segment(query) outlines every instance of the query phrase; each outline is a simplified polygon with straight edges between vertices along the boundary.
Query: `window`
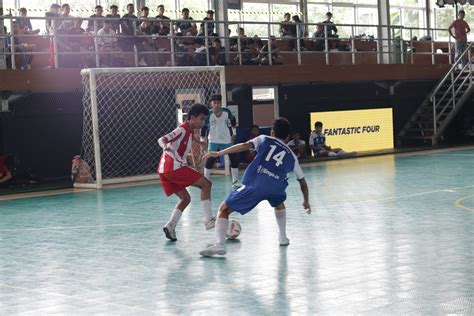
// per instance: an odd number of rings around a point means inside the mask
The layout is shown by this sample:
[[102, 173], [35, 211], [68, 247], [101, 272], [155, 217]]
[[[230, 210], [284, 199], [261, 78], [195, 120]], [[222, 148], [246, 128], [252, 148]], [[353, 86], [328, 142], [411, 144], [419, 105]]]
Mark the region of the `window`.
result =
[[[308, 4], [307, 9], [308, 7], [308, 23], [319, 23], [325, 20], [325, 14], [329, 11], [329, 5], [325, 4]], [[308, 30], [309, 36], [312, 36], [315, 31], [316, 31], [316, 26], [314, 25], [310, 25], [312, 26], [308, 26]]]
[[[291, 16], [296, 15], [300, 16], [300, 14], [298, 14], [298, 6], [293, 4], [275, 4], [275, 3], [271, 5], [271, 12], [274, 12], [271, 16], [271, 21], [277, 23], [283, 21], [285, 12], [286, 13], [290, 13]], [[279, 36], [279, 25], [274, 24], [276, 25], [272, 25], [272, 27], [273, 35], [278, 36]]]
[[[356, 23], [363, 25], [378, 25], [378, 13], [377, 8], [359, 7], [356, 8], [357, 12], [357, 16], [358, 18]], [[372, 36], [377, 37], [377, 27], [361, 26], [362, 27], [357, 27], [356, 31], [356, 35], [360, 35], [364, 34], [367, 36]]]
[[[336, 24], [355, 24], [355, 7], [346, 7], [334, 6], [332, 11], [333, 15], [332, 21]], [[352, 27], [348, 26], [338, 26], [338, 32], [339, 38], [345, 39], [349, 38], [353, 35], [352, 32]]]
[[[261, 14], [265, 12], [269, 12], [269, 3], [260, 3], [244, 2], [242, 7], [244, 12], [242, 16], [243, 21], [262, 22], [269, 22], [269, 14]], [[264, 24], [247, 24], [243, 23], [245, 33], [248, 37], [252, 37], [255, 35], [262, 37], [268, 37], [268, 26]]]

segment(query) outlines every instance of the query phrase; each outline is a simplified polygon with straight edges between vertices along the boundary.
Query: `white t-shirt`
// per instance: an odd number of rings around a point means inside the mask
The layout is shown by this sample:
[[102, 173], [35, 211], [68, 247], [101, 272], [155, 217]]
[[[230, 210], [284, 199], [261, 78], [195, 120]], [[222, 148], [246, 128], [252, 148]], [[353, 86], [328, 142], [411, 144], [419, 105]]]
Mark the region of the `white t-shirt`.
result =
[[232, 126], [235, 125], [235, 119], [233, 115], [230, 110], [226, 108], [222, 108], [220, 116], [218, 116], [211, 110], [209, 115], [206, 120], [206, 124], [209, 129], [208, 139], [210, 143], [224, 144], [228, 144], [232, 142], [231, 135], [232, 137], [231, 130]]
[[297, 143], [296, 145], [294, 140], [291, 140], [287, 143], [288, 147], [292, 148], [303, 145], [306, 145], [305, 141], [300, 139], [298, 145]]

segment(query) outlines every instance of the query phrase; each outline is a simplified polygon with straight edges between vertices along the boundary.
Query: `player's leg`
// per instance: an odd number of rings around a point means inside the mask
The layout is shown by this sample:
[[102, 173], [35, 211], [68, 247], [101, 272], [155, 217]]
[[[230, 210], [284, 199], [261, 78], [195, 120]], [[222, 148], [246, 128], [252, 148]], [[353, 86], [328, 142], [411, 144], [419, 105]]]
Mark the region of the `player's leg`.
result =
[[[207, 179], [210, 179], [211, 171], [217, 159], [218, 158], [213, 157], [209, 157], [205, 162], [204, 175]], [[209, 142], [211, 143], [208, 144], [208, 151], [217, 151], [219, 148], [218, 144]]]
[[215, 224], [215, 219], [212, 215], [212, 211], [211, 192], [212, 183], [205, 177], [201, 176], [197, 181], [193, 183], [193, 186], [201, 188], [201, 202], [205, 218], [205, 226], [207, 230], [214, 228]]
[[191, 198], [187, 190], [184, 189], [174, 193], [178, 196], [179, 200], [172, 212], [169, 220], [163, 228], [166, 238], [167, 238], [173, 241], [177, 241], [175, 229], [178, 222], [185, 208], [190, 204]]
[[229, 216], [232, 211], [228, 205], [224, 201], [220, 206], [217, 217], [216, 224], [216, 244], [212, 245], [201, 251], [200, 250], [200, 255], [202, 256], [225, 255], [227, 251], [226, 250], [225, 241], [228, 228], [229, 220]]
[[233, 184], [234, 189], [236, 189], [242, 186], [242, 185], [239, 181], [239, 176], [238, 178], [240, 159], [239, 154], [230, 154], [229, 156], [231, 164], [232, 186]]
[[275, 216], [279, 231], [279, 240], [280, 246], [288, 246], [289, 244], [289, 240], [286, 234], [286, 208], [283, 202], [281, 204], [275, 207]]

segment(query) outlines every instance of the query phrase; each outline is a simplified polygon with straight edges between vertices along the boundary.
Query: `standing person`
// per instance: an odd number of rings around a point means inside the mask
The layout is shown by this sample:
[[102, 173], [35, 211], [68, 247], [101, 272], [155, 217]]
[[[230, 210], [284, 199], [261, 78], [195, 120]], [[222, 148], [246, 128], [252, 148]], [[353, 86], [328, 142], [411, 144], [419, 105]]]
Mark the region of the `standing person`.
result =
[[[210, 104], [211, 102], [212, 110], [206, 120], [206, 125], [200, 134], [204, 136], [208, 131], [208, 139], [209, 143], [208, 148], [209, 151], [216, 151], [225, 149], [232, 146], [235, 139], [235, 133], [236, 119], [228, 108], [222, 108], [222, 96], [219, 94], [214, 94], [211, 98]], [[229, 156], [231, 163], [232, 185], [234, 189], [240, 187], [241, 185], [238, 179], [239, 156], [235, 154]], [[204, 175], [208, 180], [210, 177], [211, 171], [216, 161], [216, 157], [209, 157], [206, 162], [204, 171]]]
[[113, 19], [112, 22], [112, 28], [117, 34], [120, 33], [120, 15], [118, 12], [118, 6], [116, 5], [112, 5], [108, 8], [110, 9], [110, 14], [107, 14], [106, 17], [109, 18]]
[[170, 20], [169, 17], [168, 17], [164, 15], [165, 9], [164, 5], [160, 5], [157, 7], [158, 11], [158, 15], [155, 17], [158, 21], [155, 22], [154, 33], [156, 34], [163, 35], [167, 35], [170, 33], [170, 29], [171, 27], [169, 22], [165, 22], [164, 20]]
[[247, 213], [263, 200], [267, 200], [275, 210], [275, 215], [279, 231], [279, 246], [289, 246], [289, 240], [286, 234], [286, 210], [284, 202], [286, 198], [286, 189], [288, 185], [288, 173], [294, 172], [299, 183], [304, 199], [303, 206], [307, 213], [311, 212], [309, 201], [308, 187], [302, 170], [297, 159], [289, 147], [285, 143], [289, 138], [290, 124], [285, 118], [278, 118], [273, 123], [271, 137], [262, 135], [242, 144], [238, 144], [219, 152], [209, 152], [204, 156], [217, 157], [228, 154], [241, 152], [253, 148], [257, 151], [257, 155], [245, 171], [242, 188], [229, 194], [225, 201], [220, 205], [216, 223], [216, 243], [199, 253], [203, 256], [222, 255], [226, 254], [225, 240], [228, 227], [228, 218], [230, 213], [235, 211], [243, 215]]
[[191, 150], [193, 141], [200, 143], [199, 140], [193, 137], [193, 132], [202, 128], [206, 117], [209, 113], [207, 107], [201, 104], [194, 104], [190, 109], [187, 115], [187, 120], [171, 132], [159, 138], [158, 142], [163, 151], [158, 167], [158, 171], [164, 191], [167, 196], [174, 194], [178, 196], [179, 200], [172, 212], [169, 220], [163, 228], [166, 237], [172, 241], [177, 241], [175, 229], [178, 222], [183, 212], [190, 202], [191, 198], [186, 188], [190, 186], [194, 186], [201, 189], [201, 202], [205, 217], [205, 226], [207, 230], [214, 228], [215, 224], [215, 219], [212, 215], [211, 194], [211, 182], [203, 176], [197, 171], [187, 166], [187, 157]]
[[[468, 23], [464, 20], [465, 14], [465, 10], [460, 10], [458, 14], [458, 18], [452, 22], [448, 29], [449, 33], [455, 40], [456, 60], [458, 60], [462, 53], [466, 50], [467, 46], [467, 33], [471, 32]], [[467, 54], [462, 61], [462, 66], [466, 65], [468, 61]], [[454, 34], [452, 33], [454, 28]]]

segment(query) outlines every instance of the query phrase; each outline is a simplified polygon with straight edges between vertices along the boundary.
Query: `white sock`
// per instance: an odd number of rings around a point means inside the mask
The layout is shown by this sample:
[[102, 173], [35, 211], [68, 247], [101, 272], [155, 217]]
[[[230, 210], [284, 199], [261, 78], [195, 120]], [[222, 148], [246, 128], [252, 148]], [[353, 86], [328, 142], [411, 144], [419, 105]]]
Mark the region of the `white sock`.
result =
[[329, 151], [328, 154], [329, 157], [336, 157], [337, 155], [335, 152]]
[[217, 218], [215, 227], [217, 244], [222, 245], [224, 245], [228, 228], [228, 224], [229, 220], [225, 218]]
[[208, 200], [202, 200], [201, 202], [204, 213], [205, 219], [207, 223], [212, 217], [212, 204], [211, 200], [207, 199]]
[[208, 179], [210, 179], [211, 171], [211, 169], [204, 168], [204, 176]]
[[232, 181], [233, 183], [237, 181], [238, 181], [238, 168], [231, 168]]
[[346, 156], [347, 154], [348, 153], [343, 150], [340, 150], [337, 154], [337, 156]]
[[182, 214], [182, 211], [178, 209], [174, 209], [171, 214], [171, 216], [169, 220], [166, 225], [169, 225], [174, 228], [177, 224]]
[[283, 210], [275, 210], [275, 216], [279, 231], [280, 236], [284, 237], [288, 237], [286, 235], [286, 209], [281, 209]]

